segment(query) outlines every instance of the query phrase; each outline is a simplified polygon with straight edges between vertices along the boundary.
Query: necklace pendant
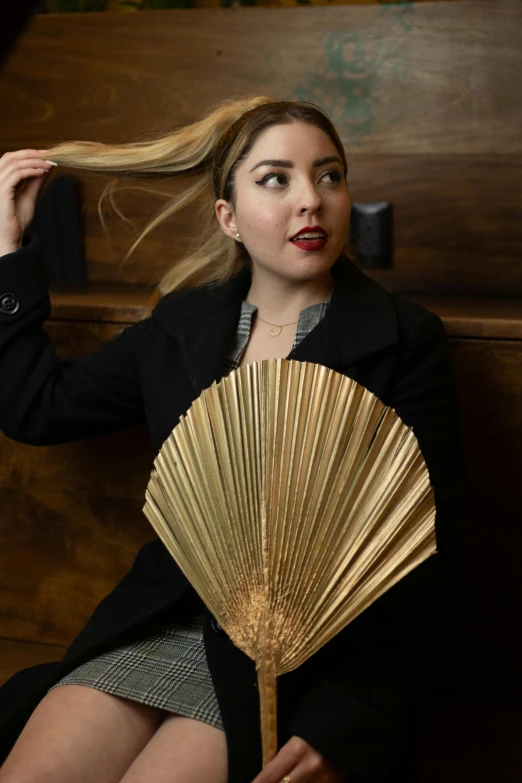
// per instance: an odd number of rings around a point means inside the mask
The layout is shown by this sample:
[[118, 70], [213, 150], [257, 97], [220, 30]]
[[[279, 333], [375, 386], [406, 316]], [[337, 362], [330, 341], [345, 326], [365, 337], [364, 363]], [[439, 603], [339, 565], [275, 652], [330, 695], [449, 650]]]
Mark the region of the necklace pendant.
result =
[[282, 330], [282, 326], [278, 326], [280, 325], [274, 327], [270, 329], [270, 334], [274, 337], [276, 337], [281, 334]]

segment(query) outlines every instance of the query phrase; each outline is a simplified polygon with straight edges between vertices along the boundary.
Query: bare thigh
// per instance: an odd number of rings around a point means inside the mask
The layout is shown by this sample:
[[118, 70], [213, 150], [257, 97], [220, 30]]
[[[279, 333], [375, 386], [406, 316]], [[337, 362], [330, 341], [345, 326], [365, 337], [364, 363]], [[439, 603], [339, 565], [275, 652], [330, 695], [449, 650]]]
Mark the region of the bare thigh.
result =
[[121, 783], [193, 783], [227, 783], [228, 772], [226, 739], [223, 731], [200, 721], [175, 715], [169, 715], [123, 777]]
[[163, 711], [79, 685], [63, 685], [49, 692], [35, 710], [0, 771], [0, 783], [118, 783], [158, 729], [167, 714]]

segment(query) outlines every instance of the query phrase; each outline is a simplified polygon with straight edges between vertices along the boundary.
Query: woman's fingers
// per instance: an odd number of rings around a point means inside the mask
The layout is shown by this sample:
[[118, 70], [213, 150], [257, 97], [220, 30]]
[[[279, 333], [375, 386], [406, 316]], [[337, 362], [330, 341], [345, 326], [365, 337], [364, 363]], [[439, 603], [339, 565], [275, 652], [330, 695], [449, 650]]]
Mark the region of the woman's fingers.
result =
[[36, 198], [46, 172], [54, 167], [44, 159], [45, 151], [29, 150], [18, 150], [4, 153], [0, 158], [0, 255], [11, 251], [19, 246], [24, 231], [32, 220], [34, 216]]
[[0, 159], [0, 186], [5, 185], [12, 187], [14, 182], [16, 183], [24, 178], [41, 174], [52, 169], [54, 167], [42, 159], [31, 159], [13, 160], [2, 166], [2, 159]]
[[15, 167], [19, 167], [20, 164], [42, 166], [48, 169], [49, 165], [45, 159], [47, 154], [45, 150], [40, 151], [29, 149], [27, 150], [22, 150], [8, 151], [0, 156], [0, 172]]
[[252, 783], [281, 783], [286, 776], [290, 776], [290, 783], [323, 783], [321, 777], [322, 757], [305, 741], [301, 738], [294, 736], [285, 744]]
[[281, 783], [285, 776], [290, 774], [294, 769], [299, 760], [299, 754], [291, 740], [280, 749], [276, 755], [264, 768], [252, 783]]
[[294, 736], [286, 743], [255, 779], [252, 783], [287, 783], [284, 778], [289, 778], [289, 783], [343, 783], [344, 777], [334, 769], [327, 760], [302, 738]]
[[40, 151], [28, 149], [29, 150], [22, 150], [8, 151], [0, 156], [0, 168], [1, 170], [24, 161], [26, 162], [31, 161], [38, 163], [44, 163], [46, 153], [44, 151]]
[[7, 151], [0, 156], [0, 160], [13, 160], [24, 159], [33, 157], [42, 160], [44, 159], [47, 152], [46, 150], [25, 149], [21, 150]]

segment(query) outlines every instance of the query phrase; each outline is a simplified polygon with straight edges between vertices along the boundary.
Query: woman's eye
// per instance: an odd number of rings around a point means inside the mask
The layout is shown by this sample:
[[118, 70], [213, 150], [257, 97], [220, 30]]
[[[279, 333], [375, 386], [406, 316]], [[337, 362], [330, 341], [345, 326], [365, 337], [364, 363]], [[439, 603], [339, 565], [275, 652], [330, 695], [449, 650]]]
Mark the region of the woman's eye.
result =
[[340, 182], [342, 177], [341, 176], [340, 172], [338, 170], [334, 169], [335, 170], [330, 170], [326, 172], [323, 176], [330, 176], [332, 182]]
[[[271, 180], [282, 180], [283, 183], [280, 182], [276, 184], [282, 184], [286, 183], [286, 177], [282, 173], [278, 172], [269, 172], [260, 180], [256, 184], [264, 186]], [[278, 186], [273, 184], [268, 187], [275, 187]]]
[[[280, 172], [269, 172], [260, 180], [255, 183], [261, 186], [267, 186], [270, 188], [275, 188], [281, 185], [287, 184], [287, 179], [285, 175]], [[337, 169], [326, 171], [321, 177], [321, 181], [323, 181], [325, 177], [329, 177], [331, 182], [339, 183], [343, 177]]]

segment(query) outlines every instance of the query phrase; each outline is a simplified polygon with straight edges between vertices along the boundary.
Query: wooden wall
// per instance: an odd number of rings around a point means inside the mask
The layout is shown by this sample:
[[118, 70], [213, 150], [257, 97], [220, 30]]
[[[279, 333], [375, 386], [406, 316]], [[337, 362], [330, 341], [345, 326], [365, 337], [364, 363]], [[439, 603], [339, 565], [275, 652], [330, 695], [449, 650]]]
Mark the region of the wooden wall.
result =
[[[328, 110], [340, 130], [351, 164], [352, 195], [355, 201], [390, 200], [395, 208], [395, 268], [375, 275], [396, 290], [514, 296], [522, 294], [519, 260], [522, 249], [522, 201], [520, 193], [522, 162], [522, 60], [522, 4], [517, 0], [468, 0], [464, 2], [431, 2], [288, 9], [250, 8], [144, 12], [126, 15], [116, 13], [60, 14], [36, 17], [0, 75], [0, 150], [46, 146], [58, 140], [78, 138], [120, 142], [174, 129], [197, 118], [214, 101], [261, 91], [282, 99], [313, 99]], [[183, 252], [194, 229], [184, 215], [146, 240], [122, 272], [120, 263], [135, 234], [117, 218], [111, 221], [112, 240], [105, 237], [97, 213], [97, 201], [105, 176], [78, 174], [83, 188], [83, 214], [89, 279], [93, 284], [122, 281], [151, 286]], [[141, 227], [162, 202], [137, 191], [121, 200], [122, 209]], [[172, 182], [163, 182], [161, 187], [175, 193]]]
[[[40, 0], [40, 10], [44, 10], [49, 13], [62, 12], [99, 11], [132, 12], [152, 9], [209, 8], [248, 6], [297, 7], [304, 5], [358, 5], [397, 2], [397, 0]], [[419, 2], [425, 2], [431, 0], [399, 0], [406, 3]], [[466, 2], [466, 0], [449, 0], [455, 2]]]
[[[521, 779], [520, 730], [522, 723], [522, 638], [520, 633], [522, 553], [520, 510], [522, 506], [522, 410], [520, 403], [522, 384], [522, 306], [505, 309], [494, 304], [415, 297], [442, 316], [450, 338], [450, 350], [462, 403], [464, 444], [468, 458], [469, 484], [460, 526], [462, 587], [457, 608], [457, 628], [447, 655], [438, 703], [429, 708], [419, 726], [420, 783], [512, 783]], [[0, 438], [0, 683], [15, 671], [35, 663], [60, 659], [67, 645], [85, 623], [93, 609], [129, 568], [139, 547], [154, 535], [141, 509], [153, 459], [145, 428], [137, 427], [120, 434], [45, 449], [25, 446]], [[127, 293], [109, 296], [53, 295], [53, 316], [46, 326], [63, 358], [92, 350], [140, 316], [147, 296]]]
[[[140, 546], [155, 535], [142, 512], [145, 491], [154, 457], [145, 427], [135, 427], [117, 435], [95, 438], [76, 443], [40, 448], [16, 443], [0, 435], [0, 682], [24, 666], [47, 660], [60, 660], [65, 648], [84, 625], [95, 607], [128, 570]], [[50, 321], [46, 327], [62, 358], [81, 355], [96, 348], [123, 328], [115, 311], [111, 322], [67, 320], [67, 311], [64, 318]]]
[[[420, 293], [419, 301], [442, 315], [451, 339], [451, 353], [461, 397], [469, 482], [461, 528], [463, 592], [459, 609], [460, 636], [466, 645], [447, 662], [456, 694], [481, 706], [440, 712], [425, 732], [425, 770], [421, 783], [468, 783], [522, 780], [519, 734], [522, 698], [520, 612], [522, 472], [522, 277], [518, 271], [522, 245], [522, 202], [519, 183], [522, 164], [522, 4], [517, 0], [469, 0], [452, 2], [286, 9], [251, 8], [129, 14], [54, 15], [35, 18], [0, 75], [0, 150], [47, 146], [59, 140], [78, 138], [117, 142], [172, 129], [195, 119], [213, 101], [260, 91], [278, 98], [313, 99], [329, 110], [341, 133], [351, 164], [352, 196], [359, 201], [389, 199], [395, 207], [395, 268], [375, 275], [393, 289]], [[25, 665], [58, 658], [99, 601], [128, 569], [139, 546], [153, 536], [141, 509], [153, 457], [144, 427], [121, 434], [42, 450], [0, 439], [0, 681]], [[104, 236], [96, 212], [96, 200], [106, 177], [79, 173], [90, 291], [83, 299], [56, 294], [49, 329], [63, 357], [87, 353], [140, 315], [149, 288], [182, 252], [193, 229], [184, 216], [148, 238], [122, 274], [120, 263], [134, 236], [122, 222], [111, 221], [112, 240]], [[162, 201], [135, 191], [121, 199], [124, 210], [140, 226]], [[95, 292], [124, 280], [136, 286], [101, 296]], [[176, 186], [167, 180], [160, 187], [173, 192]], [[493, 302], [479, 297], [511, 297]]]
[[[40, 448], [18, 444], [0, 435], [0, 638], [64, 647], [83, 626], [93, 608], [127, 570], [138, 548], [154, 534], [141, 510], [154, 456], [144, 427], [136, 427], [119, 434], [64, 445]], [[457, 691], [469, 695], [480, 681], [483, 699], [522, 701], [522, 639], [518, 618], [521, 610], [522, 528], [520, 524], [522, 456], [522, 303], [510, 309], [487, 303], [414, 297], [442, 317], [450, 338], [451, 355], [462, 405], [463, 435], [469, 480], [460, 529], [463, 580], [462, 629], [472, 651], [462, 671], [459, 661], [451, 661], [459, 680]], [[46, 326], [62, 358], [90, 352], [141, 316], [147, 298], [144, 294], [92, 296], [53, 294], [53, 316]], [[485, 664], [500, 658], [503, 665], [493, 670]]]

